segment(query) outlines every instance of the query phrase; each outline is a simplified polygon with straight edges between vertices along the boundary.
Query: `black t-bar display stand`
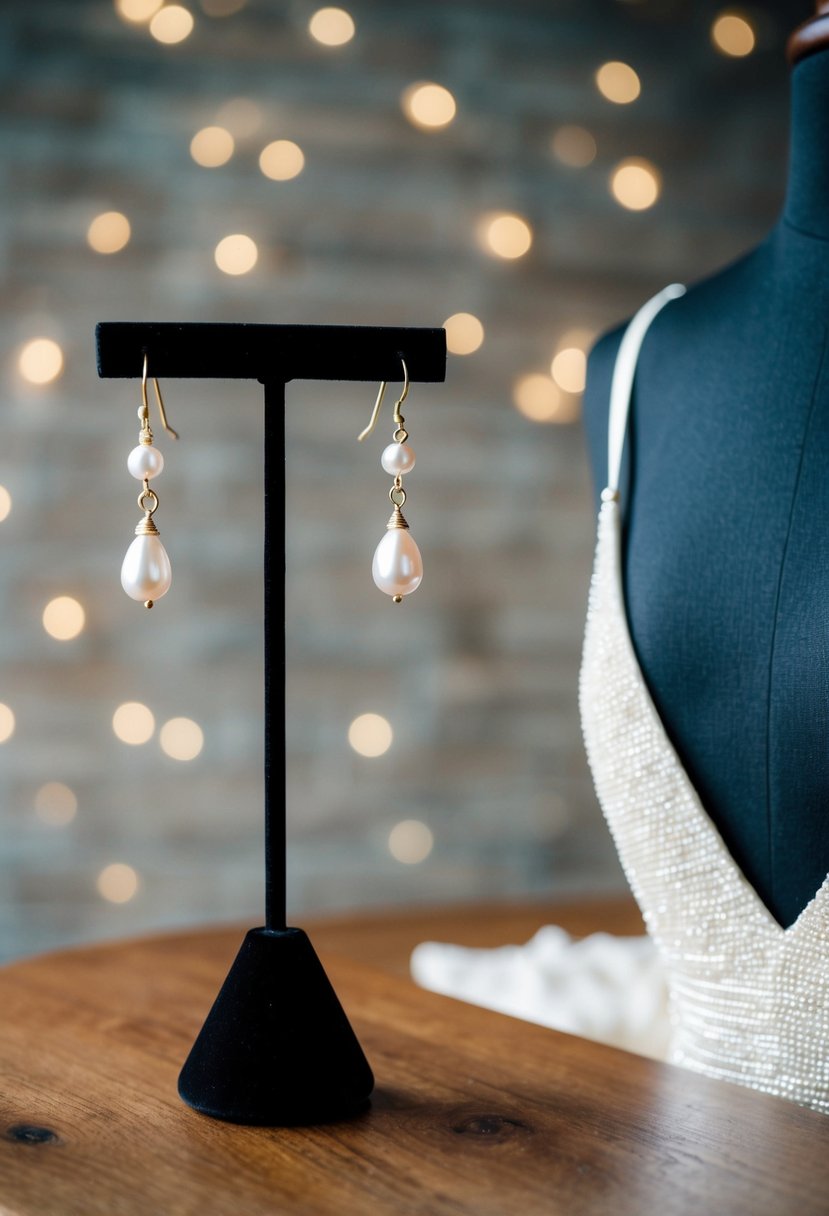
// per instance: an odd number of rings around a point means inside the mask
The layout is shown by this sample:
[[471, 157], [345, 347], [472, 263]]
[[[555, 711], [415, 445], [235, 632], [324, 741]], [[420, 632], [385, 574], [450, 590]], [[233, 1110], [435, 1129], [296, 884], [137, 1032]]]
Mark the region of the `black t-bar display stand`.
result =
[[149, 374], [154, 377], [253, 379], [264, 384], [264, 487], [265, 864], [266, 868], [265, 925], [249, 931], [181, 1072], [178, 1091], [185, 1102], [201, 1113], [232, 1122], [265, 1125], [313, 1123], [345, 1117], [364, 1107], [374, 1086], [370, 1066], [305, 932], [286, 924], [285, 678], [285, 385], [294, 379], [401, 382], [403, 358], [412, 382], [437, 382], [445, 380], [446, 343], [443, 329], [296, 325], [101, 322], [96, 329], [99, 377], [140, 378], [146, 354]]

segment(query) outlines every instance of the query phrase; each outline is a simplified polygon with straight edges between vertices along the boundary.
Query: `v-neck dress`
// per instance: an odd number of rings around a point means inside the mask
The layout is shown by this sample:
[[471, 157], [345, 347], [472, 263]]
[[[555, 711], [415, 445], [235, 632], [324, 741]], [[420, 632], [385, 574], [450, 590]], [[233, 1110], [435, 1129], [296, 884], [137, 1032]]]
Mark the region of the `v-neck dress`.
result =
[[652, 700], [631, 641], [623, 586], [619, 474], [638, 355], [653, 319], [685, 290], [672, 284], [643, 306], [628, 326], [618, 352], [611, 388], [608, 442], [608, 485], [602, 495], [579, 688], [583, 734], [597, 795], [634, 894], [665, 967], [669, 992], [671, 1027], [670, 1060], [710, 1076], [765, 1091], [829, 1113], [829, 876], [794, 923], [784, 930], [766, 908], [733, 859], [702, 804], [669, 739]]

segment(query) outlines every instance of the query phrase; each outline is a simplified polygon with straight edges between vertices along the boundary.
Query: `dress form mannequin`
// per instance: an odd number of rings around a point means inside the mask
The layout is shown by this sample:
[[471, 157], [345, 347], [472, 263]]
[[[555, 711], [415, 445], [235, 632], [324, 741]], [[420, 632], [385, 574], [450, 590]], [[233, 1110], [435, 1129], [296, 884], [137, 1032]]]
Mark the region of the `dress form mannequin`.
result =
[[[829, 873], [829, 250], [829, 49], [807, 41], [808, 49], [793, 70], [790, 176], [784, 214], [766, 241], [749, 255], [665, 308], [655, 321], [640, 355], [626, 448], [630, 490], [623, 494], [625, 509], [624, 572], [629, 625], [639, 662], [665, 727], [712, 820], [747, 879], [780, 925], [791, 925]], [[598, 493], [605, 484], [610, 380], [622, 329], [600, 340], [590, 358], [584, 413]]]

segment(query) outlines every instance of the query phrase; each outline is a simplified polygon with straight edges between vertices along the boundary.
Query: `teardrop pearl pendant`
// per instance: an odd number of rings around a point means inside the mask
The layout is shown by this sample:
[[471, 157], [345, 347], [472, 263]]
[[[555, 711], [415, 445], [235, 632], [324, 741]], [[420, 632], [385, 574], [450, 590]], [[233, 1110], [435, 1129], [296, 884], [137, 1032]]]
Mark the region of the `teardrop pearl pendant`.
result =
[[143, 602], [148, 609], [169, 590], [172, 580], [171, 562], [150, 513], [136, 526], [136, 534], [127, 551], [121, 569], [121, 583], [124, 590], [132, 599]]
[[395, 603], [402, 603], [402, 597], [411, 593], [420, 585], [423, 575], [423, 565], [419, 547], [409, 531], [409, 527], [397, 505], [387, 525], [387, 532], [376, 547], [372, 564], [373, 579], [379, 589], [392, 597]]

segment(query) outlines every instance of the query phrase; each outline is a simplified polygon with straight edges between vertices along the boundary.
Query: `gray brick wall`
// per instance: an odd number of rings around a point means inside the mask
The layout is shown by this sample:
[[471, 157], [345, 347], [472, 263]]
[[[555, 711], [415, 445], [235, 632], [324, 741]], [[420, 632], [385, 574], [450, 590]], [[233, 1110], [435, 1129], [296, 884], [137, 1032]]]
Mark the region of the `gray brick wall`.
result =
[[[138, 513], [125, 459], [137, 436], [138, 384], [96, 380], [92, 328], [100, 318], [437, 325], [457, 310], [477, 314], [487, 333], [479, 353], [450, 358], [446, 386], [414, 386], [406, 413], [418, 459], [406, 512], [427, 564], [423, 587], [398, 610], [374, 589], [368, 570], [389, 509], [378, 457], [391, 426], [387, 413], [376, 440], [358, 446], [375, 385], [294, 384], [288, 404], [288, 770], [292, 915], [356, 905], [618, 888], [623, 881], [593, 796], [580, 744], [575, 686], [593, 534], [589, 481], [579, 427], [532, 424], [511, 406], [512, 383], [521, 373], [545, 370], [564, 330], [613, 324], [664, 281], [697, 278], [754, 243], [776, 215], [784, 178], [787, 75], [780, 50], [787, 30], [810, 6], [755, 4], [758, 51], [745, 61], [713, 52], [707, 32], [717, 4], [424, 0], [414, 4], [362, 0], [352, 5], [358, 36], [341, 50], [319, 48], [305, 32], [311, 4], [252, 0], [231, 18], [210, 18], [194, 4], [194, 34], [169, 48], [119, 18], [109, 0], [32, 0], [0, 7], [3, 365], [0, 482], [13, 494], [13, 511], [0, 526], [0, 699], [15, 710], [16, 732], [0, 749], [0, 955], [173, 924], [261, 916], [261, 413], [257, 385], [183, 382], [163, 384], [180, 445], [158, 439], [167, 457], [158, 520], [175, 569], [172, 593], [150, 614], [123, 596], [117, 574]], [[167, 758], [156, 741], [129, 748], [112, 735], [111, 713], [124, 700], [145, 701], [160, 722], [182, 714], [201, 723], [207, 746], [189, 764]], [[191, 137], [235, 97], [253, 99], [263, 119], [225, 167], [203, 170], [188, 155]], [[526, 215], [536, 231], [532, 252], [512, 265], [485, 256], [473, 236], [480, 214], [499, 207]], [[606, 189], [609, 170], [626, 155], [648, 156], [664, 174], [662, 200], [643, 214], [621, 210]], [[414, 130], [402, 116], [398, 96], [414, 80], [439, 80], [458, 100], [457, 120], [440, 134]], [[65, 373], [45, 388], [25, 384], [16, 365], [22, 343], [44, 333], [65, 349]], [[350, 720], [364, 710], [385, 714], [396, 732], [392, 749], [377, 760], [355, 756], [345, 739]], [[551, 135], [563, 122], [585, 125], [597, 139], [597, 159], [584, 170], [565, 169], [549, 153]], [[642, 97], [629, 107], [605, 102], [591, 78], [606, 59], [628, 60], [642, 77]], [[275, 138], [293, 138], [306, 152], [306, 170], [292, 182], [268, 182], [256, 167], [259, 149]], [[400, 865], [386, 847], [391, 826], [410, 817], [430, 825], [435, 849], [421, 865]], [[66, 593], [84, 604], [88, 624], [76, 641], [53, 641], [39, 623], [45, 602]], [[249, 232], [261, 250], [254, 272], [232, 279], [215, 269], [212, 248], [227, 232]], [[101, 257], [84, 240], [91, 218], [113, 208], [129, 216], [133, 237], [123, 252]], [[54, 780], [75, 791], [78, 815], [64, 827], [45, 824], [33, 811], [36, 790]], [[115, 905], [99, 897], [95, 878], [112, 861], [133, 865], [141, 880], [135, 899]]]

